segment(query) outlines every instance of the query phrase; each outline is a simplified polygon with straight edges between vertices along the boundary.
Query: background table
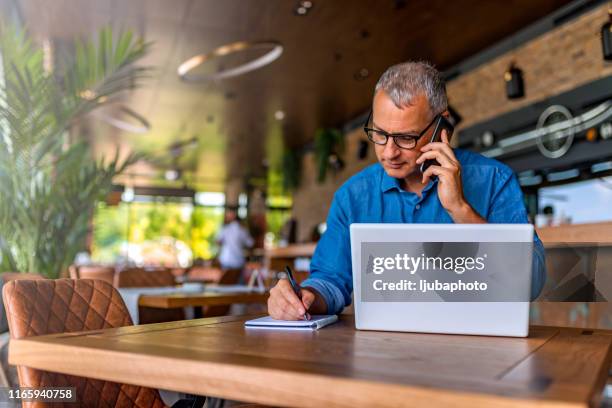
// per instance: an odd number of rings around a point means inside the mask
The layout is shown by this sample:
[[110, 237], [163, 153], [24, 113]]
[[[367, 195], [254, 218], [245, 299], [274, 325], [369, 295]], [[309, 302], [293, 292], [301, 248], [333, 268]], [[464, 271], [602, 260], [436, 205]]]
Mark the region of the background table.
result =
[[173, 293], [153, 295], [144, 295], [139, 298], [139, 306], [152, 307], [165, 309], [185, 307], [212, 306], [237, 304], [246, 303], [267, 303], [268, 293], [253, 292], [247, 293], [243, 292], [237, 293], [226, 293], [204, 292], [202, 293]]
[[528, 339], [512, 338], [359, 331], [355, 330], [352, 316], [344, 315], [338, 323], [316, 332], [279, 331], [243, 328], [244, 317], [224, 317], [120, 328], [86, 333], [77, 333], [35, 337], [12, 341], [9, 362], [46, 370], [186, 392], [269, 404], [305, 406], [395, 406], [407, 404], [426, 406], [558, 406], [586, 406], [597, 403], [608, 373], [612, 348], [612, 331], [597, 329], [562, 328], [533, 326]]

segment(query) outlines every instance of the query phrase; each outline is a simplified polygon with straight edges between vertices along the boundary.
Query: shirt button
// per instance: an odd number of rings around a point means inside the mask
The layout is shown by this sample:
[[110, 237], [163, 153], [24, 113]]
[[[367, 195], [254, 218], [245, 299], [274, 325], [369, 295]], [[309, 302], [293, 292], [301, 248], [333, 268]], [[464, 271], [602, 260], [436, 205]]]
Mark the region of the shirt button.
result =
[[418, 204], [414, 207], [418, 210], [422, 207], [420, 206], [422, 205]]

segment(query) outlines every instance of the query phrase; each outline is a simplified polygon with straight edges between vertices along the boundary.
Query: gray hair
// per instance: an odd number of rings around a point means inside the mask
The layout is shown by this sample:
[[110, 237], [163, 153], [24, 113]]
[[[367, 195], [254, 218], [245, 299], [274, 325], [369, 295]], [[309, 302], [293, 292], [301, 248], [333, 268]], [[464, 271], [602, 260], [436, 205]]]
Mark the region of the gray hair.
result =
[[378, 81], [375, 88], [375, 93], [382, 89], [387, 94], [398, 108], [402, 108], [408, 105], [412, 104], [413, 98], [420, 94], [424, 94], [428, 101], [431, 109], [434, 114], [438, 114], [446, 110], [448, 105], [445, 82], [441, 74], [434, 66], [427, 62], [420, 61], [416, 62], [410, 61], [389, 67], [382, 75]]

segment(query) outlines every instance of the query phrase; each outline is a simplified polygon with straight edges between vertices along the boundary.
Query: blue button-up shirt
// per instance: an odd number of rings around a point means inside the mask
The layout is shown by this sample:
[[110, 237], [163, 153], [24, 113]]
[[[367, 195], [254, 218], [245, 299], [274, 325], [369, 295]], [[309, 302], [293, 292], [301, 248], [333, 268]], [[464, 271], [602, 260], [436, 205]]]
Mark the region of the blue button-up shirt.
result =
[[[437, 180], [430, 181], [420, 195], [401, 189], [400, 180], [388, 176], [380, 164], [376, 163], [366, 168], [349, 179], [335, 193], [327, 219], [327, 228], [317, 246], [312, 259], [310, 277], [301, 284], [305, 287], [311, 287], [320, 293], [326, 302], [329, 314], [336, 314], [351, 303], [352, 283], [352, 273], [349, 226], [353, 223], [454, 223], [439, 201], [437, 191]], [[489, 223], [529, 223], [521, 189], [511, 169], [502, 163], [475, 153], [459, 149], [453, 149], [461, 167], [464, 197], [474, 210]], [[536, 233], [534, 240], [531, 298], [535, 300], [544, 285], [546, 273], [544, 248]]]

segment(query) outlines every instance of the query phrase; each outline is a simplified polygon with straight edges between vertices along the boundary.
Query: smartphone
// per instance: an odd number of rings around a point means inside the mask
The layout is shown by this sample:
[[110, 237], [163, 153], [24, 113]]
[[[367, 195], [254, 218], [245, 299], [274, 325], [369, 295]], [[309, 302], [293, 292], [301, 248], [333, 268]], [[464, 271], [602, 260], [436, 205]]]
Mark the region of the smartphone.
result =
[[[434, 130], [430, 140], [430, 142], [437, 142], [441, 141], [441, 133], [443, 129], [446, 130], [449, 141], [449, 143], [453, 135], [454, 127], [450, 121], [443, 116], [438, 114], [438, 119], [436, 120]], [[425, 172], [429, 166], [434, 165], [440, 165], [437, 161], [433, 159], [428, 159], [421, 164], [420, 169], [421, 173]]]

